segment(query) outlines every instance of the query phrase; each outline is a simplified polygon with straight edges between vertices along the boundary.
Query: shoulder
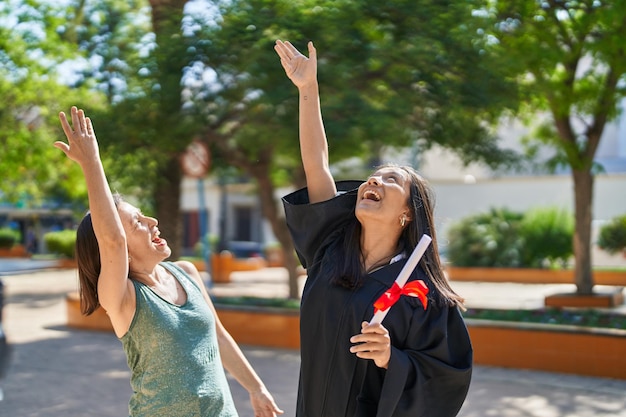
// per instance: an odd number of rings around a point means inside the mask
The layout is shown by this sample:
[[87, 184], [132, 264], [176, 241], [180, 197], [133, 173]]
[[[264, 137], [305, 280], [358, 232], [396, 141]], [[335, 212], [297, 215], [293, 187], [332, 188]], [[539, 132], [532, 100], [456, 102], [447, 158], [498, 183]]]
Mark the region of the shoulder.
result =
[[202, 282], [202, 277], [201, 279], [200, 273], [193, 263], [188, 261], [178, 260], [180, 261], [170, 262], [177, 267], [185, 273], [195, 281], [198, 282]]
[[198, 270], [193, 263], [186, 261], [176, 261], [171, 263], [184, 272], [188, 276], [186, 277], [191, 283], [191, 284], [199, 290], [207, 304], [212, 308], [212, 302], [209, 295], [203, 278]]
[[200, 274], [198, 270], [192, 262], [180, 260], [176, 261], [170, 263], [174, 265], [179, 268], [178, 269], [183, 271], [197, 286], [202, 287], [204, 283]]
[[198, 270], [197, 269], [194, 265], [194, 264], [188, 261], [180, 260], [171, 263], [175, 265], [188, 274], [192, 276], [199, 274]]

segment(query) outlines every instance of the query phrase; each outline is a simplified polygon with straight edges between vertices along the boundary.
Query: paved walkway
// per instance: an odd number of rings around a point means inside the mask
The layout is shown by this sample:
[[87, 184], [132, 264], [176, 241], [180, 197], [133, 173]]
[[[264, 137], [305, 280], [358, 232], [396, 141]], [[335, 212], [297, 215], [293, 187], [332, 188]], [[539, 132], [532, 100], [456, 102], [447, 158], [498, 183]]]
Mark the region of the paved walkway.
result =
[[[77, 288], [76, 270], [48, 270], [4, 276], [6, 303], [2, 323], [13, 348], [13, 354], [7, 376], [0, 383], [5, 395], [0, 404], [0, 416], [15, 417], [125, 417], [130, 394], [129, 373], [120, 343], [112, 333], [71, 329], [65, 325], [65, 294]], [[476, 366], [468, 398], [459, 417], [626, 417], [626, 381], [520, 370]], [[298, 351], [243, 346], [244, 352], [288, 416], [294, 416], [299, 360]], [[530, 308], [539, 305], [546, 294], [571, 290], [561, 285], [487, 284], [453, 283], [454, 287], [467, 297], [469, 307], [493, 307], [506, 303]], [[234, 273], [231, 284], [214, 285], [211, 292], [222, 295], [250, 291], [250, 295], [284, 295], [286, 288], [284, 270], [276, 268], [248, 273]], [[236, 382], [231, 380], [232, 389], [241, 417], [252, 417], [247, 394]]]

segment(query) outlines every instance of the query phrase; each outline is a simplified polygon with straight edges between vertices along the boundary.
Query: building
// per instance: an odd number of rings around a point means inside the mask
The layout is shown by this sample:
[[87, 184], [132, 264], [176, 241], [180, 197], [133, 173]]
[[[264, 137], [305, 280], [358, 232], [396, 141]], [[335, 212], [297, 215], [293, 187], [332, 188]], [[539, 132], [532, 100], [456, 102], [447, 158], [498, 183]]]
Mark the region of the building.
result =
[[0, 227], [7, 227], [19, 231], [21, 236], [21, 244], [31, 253], [46, 253], [47, 250], [43, 236], [48, 232], [74, 228], [74, 215], [72, 211], [64, 208], [54, 209], [46, 207], [32, 208], [22, 208], [7, 204], [2, 204], [0, 207]]

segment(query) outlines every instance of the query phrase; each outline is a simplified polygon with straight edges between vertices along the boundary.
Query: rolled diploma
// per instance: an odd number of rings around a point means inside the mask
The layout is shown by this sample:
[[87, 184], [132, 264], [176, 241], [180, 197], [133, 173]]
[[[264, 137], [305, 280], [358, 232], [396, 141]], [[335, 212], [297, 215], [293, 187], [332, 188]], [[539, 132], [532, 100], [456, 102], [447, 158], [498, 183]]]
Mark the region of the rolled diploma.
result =
[[[403, 267], [395, 281], [400, 288], [403, 288], [411, 274], [419, 262], [432, 240], [430, 236], [424, 234], [414, 249], [411, 255]], [[380, 310], [374, 314], [369, 324], [381, 323], [384, 319], [391, 307], [385, 310]]]

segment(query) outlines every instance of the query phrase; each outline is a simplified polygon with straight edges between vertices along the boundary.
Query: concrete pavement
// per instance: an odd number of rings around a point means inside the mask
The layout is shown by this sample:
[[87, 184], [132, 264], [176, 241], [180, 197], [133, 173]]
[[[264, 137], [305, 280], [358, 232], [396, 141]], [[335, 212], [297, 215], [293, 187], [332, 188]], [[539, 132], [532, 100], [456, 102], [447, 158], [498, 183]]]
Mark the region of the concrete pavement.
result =
[[[3, 324], [14, 351], [7, 377], [0, 382], [4, 397], [0, 404], [0, 417], [123, 417], [127, 415], [127, 403], [130, 395], [129, 374], [121, 344], [112, 333], [71, 329], [66, 326], [64, 297], [67, 292], [77, 289], [76, 270], [49, 270], [4, 276], [6, 302]], [[499, 417], [626, 417], [626, 381], [530, 371], [476, 366], [468, 398], [459, 416], [464, 417], [494, 416]], [[294, 416], [299, 360], [298, 351], [242, 346], [244, 352], [287, 415]], [[452, 283], [467, 298], [469, 307], [492, 307], [500, 303], [533, 308], [548, 293], [570, 291], [562, 285], [488, 284]], [[265, 270], [233, 274], [231, 284], [216, 284], [210, 289], [214, 294], [225, 295], [252, 291], [250, 295], [283, 296], [286, 288], [284, 271], [278, 267]], [[252, 416], [247, 393], [231, 378], [231, 386], [241, 417]]]

